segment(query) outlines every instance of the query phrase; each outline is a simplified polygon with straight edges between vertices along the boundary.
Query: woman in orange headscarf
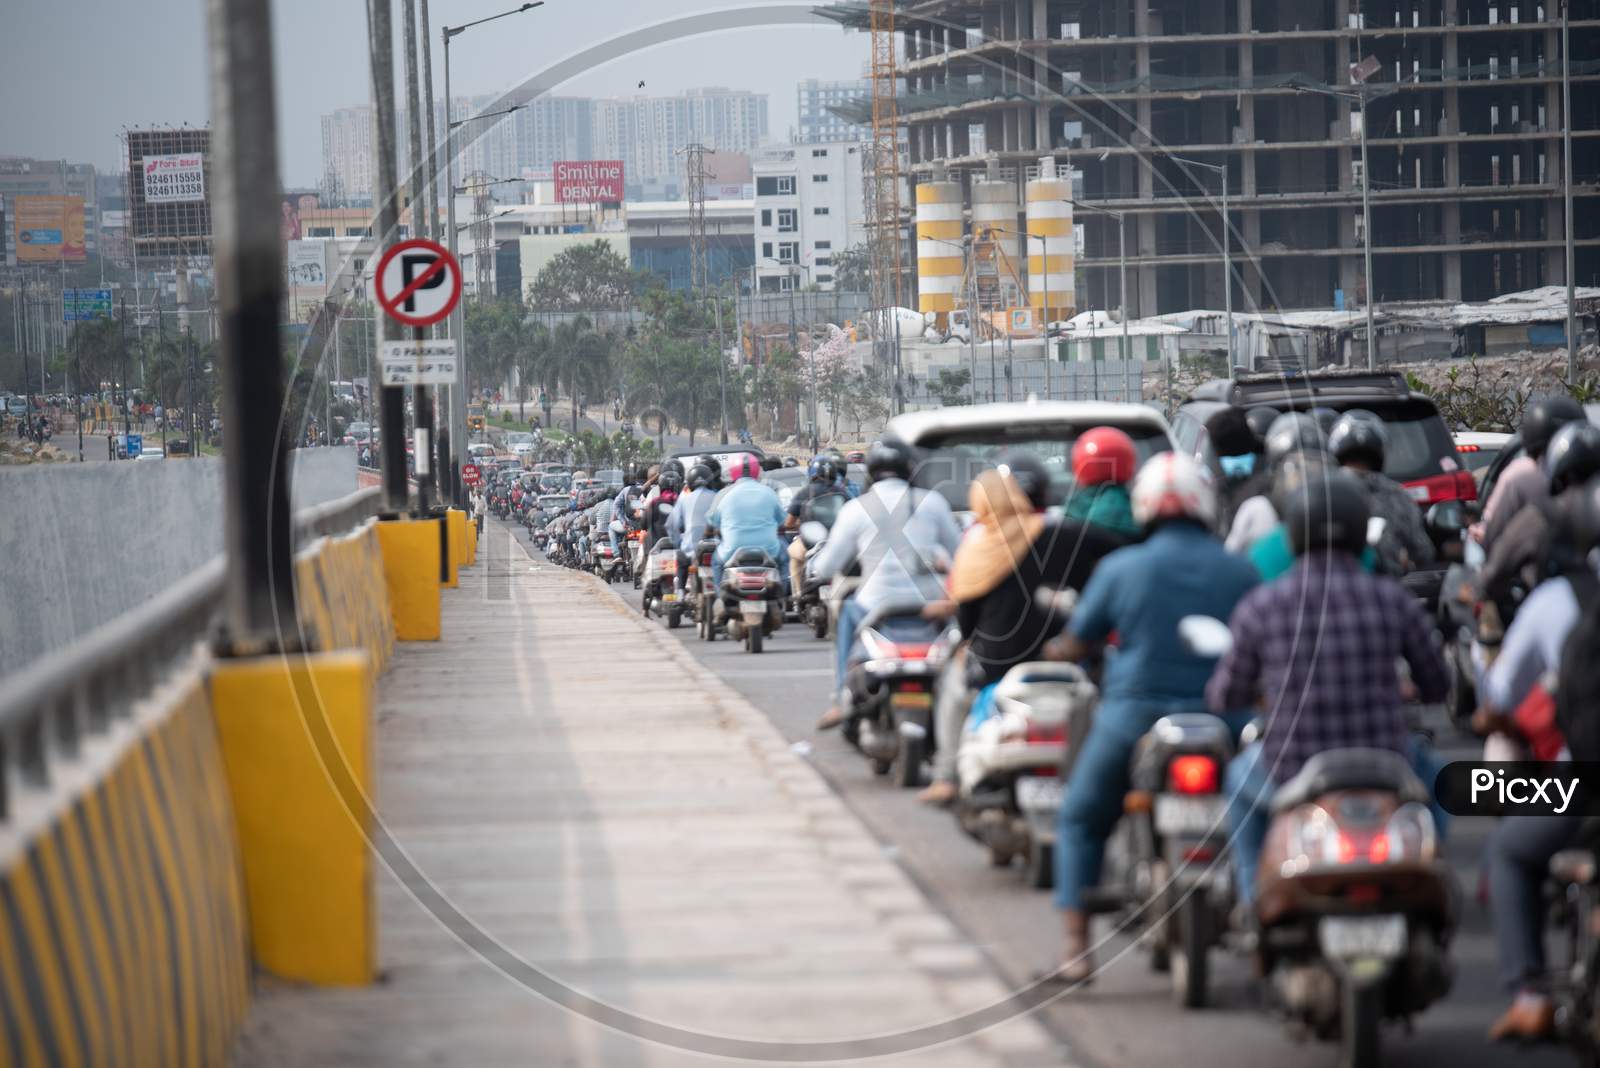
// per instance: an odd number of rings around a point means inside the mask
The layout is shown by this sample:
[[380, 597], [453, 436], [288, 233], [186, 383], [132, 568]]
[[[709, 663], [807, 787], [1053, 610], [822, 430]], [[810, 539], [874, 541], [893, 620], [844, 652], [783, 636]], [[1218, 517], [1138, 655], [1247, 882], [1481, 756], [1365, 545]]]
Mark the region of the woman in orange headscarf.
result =
[[1040, 659], [1040, 649], [1060, 628], [1063, 620], [1034, 601], [1038, 589], [1080, 588], [1099, 559], [1128, 540], [1101, 525], [1045, 514], [1050, 488], [1050, 472], [1038, 458], [1022, 451], [1004, 454], [998, 466], [978, 476], [969, 492], [969, 506], [975, 521], [954, 555], [947, 586], [965, 643], [964, 671], [958, 676], [949, 670], [941, 680], [937, 721], [937, 752], [932, 783], [919, 797], [929, 803], [947, 803], [957, 795], [955, 758], [968, 708], [981, 716], [993, 698], [993, 687], [1015, 665]]

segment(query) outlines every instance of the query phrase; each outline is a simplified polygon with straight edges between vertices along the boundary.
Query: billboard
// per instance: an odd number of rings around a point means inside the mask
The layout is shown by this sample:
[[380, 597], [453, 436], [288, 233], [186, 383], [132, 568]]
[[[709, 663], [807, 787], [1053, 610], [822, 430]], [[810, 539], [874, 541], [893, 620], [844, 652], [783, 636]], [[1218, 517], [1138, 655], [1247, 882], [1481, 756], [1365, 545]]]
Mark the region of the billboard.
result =
[[149, 204], [172, 203], [196, 203], [205, 201], [204, 159], [200, 152], [144, 156], [142, 160], [144, 200]]
[[87, 259], [84, 218], [84, 198], [80, 196], [24, 195], [14, 197], [10, 203], [15, 215], [16, 257], [17, 263], [40, 263], [83, 262]]
[[63, 321], [88, 321], [99, 318], [112, 318], [112, 290], [107, 288], [99, 289], [86, 288], [82, 289], [66, 288], [63, 292]]
[[622, 160], [601, 160], [597, 161], [558, 161], [553, 164], [556, 202], [562, 204], [615, 203], [624, 200], [624, 165]]

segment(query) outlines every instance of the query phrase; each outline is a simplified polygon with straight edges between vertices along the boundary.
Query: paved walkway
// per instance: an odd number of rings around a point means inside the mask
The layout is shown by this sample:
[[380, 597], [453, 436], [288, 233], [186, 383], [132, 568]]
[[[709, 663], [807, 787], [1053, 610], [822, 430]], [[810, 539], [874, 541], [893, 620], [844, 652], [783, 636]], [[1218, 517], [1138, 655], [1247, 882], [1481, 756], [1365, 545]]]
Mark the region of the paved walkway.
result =
[[[842, 1041], [932, 1025], [1003, 999], [1006, 992], [982, 956], [924, 897], [761, 713], [587, 577], [532, 558], [499, 527], [460, 589], [445, 594], [443, 643], [402, 645], [381, 684], [377, 738], [379, 806], [390, 833], [442, 898], [410, 893], [387, 869], [380, 874], [382, 984], [357, 990], [309, 990], [264, 983], [235, 1058], [239, 1065], [668, 1065], [731, 1062], [603, 1026], [528, 989], [542, 981], [527, 965], [619, 1012], [714, 1036], [782, 1042]], [[1063, 1064], [1062, 1050], [1026, 1016], [942, 1045], [886, 1058], [886, 1063], [1015, 1068]], [[418, 899], [455, 907], [482, 933], [454, 921], [457, 939]], [[468, 942], [505, 967], [493, 968]]]

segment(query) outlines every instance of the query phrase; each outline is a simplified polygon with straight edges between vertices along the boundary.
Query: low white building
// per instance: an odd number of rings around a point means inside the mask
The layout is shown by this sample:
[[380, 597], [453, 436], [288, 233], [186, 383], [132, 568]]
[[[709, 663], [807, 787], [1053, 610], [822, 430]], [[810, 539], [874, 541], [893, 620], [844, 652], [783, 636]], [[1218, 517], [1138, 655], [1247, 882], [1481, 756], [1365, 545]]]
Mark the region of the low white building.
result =
[[814, 285], [825, 291], [835, 288], [834, 256], [866, 240], [861, 142], [837, 141], [779, 146], [758, 150], [753, 154], [752, 167], [756, 190], [754, 254], [756, 285], [760, 292], [778, 292]]

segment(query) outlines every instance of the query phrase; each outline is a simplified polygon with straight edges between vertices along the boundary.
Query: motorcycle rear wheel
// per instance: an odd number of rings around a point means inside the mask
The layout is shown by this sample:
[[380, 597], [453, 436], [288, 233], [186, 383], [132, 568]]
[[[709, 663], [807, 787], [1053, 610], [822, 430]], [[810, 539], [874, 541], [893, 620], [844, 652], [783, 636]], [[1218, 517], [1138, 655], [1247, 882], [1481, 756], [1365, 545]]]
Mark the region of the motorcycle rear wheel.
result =
[[669, 629], [677, 629], [680, 625], [682, 614], [682, 608], [675, 606], [668, 609], [667, 616], [667, 625]]
[[1054, 846], [1034, 838], [1030, 840], [1026, 869], [1027, 883], [1031, 889], [1042, 890], [1053, 890], [1055, 877]]
[[925, 741], [901, 734], [895, 763], [894, 776], [896, 785], [902, 788], [914, 788], [922, 785], [922, 765], [925, 758]]
[[760, 654], [763, 650], [764, 631], [760, 625], [747, 627], [745, 632], [746, 638], [746, 650], [753, 654]]
[[1200, 892], [1194, 892], [1184, 900], [1175, 919], [1178, 936], [1170, 958], [1170, 973], [1174, 995], [1181, 1006], [1190, 1009], [1204, 1007], [1208, 992], [1208, 954], [1211, 938], [1211, 916], [1208, 904]]
[[1376, 1068], [1380, 1061], [1380, 1029], [1383, 1001], [1383, 983], [1356, 984], [1344, 980], [1341, 989], [1341, 1006], [1339, 1068]]

